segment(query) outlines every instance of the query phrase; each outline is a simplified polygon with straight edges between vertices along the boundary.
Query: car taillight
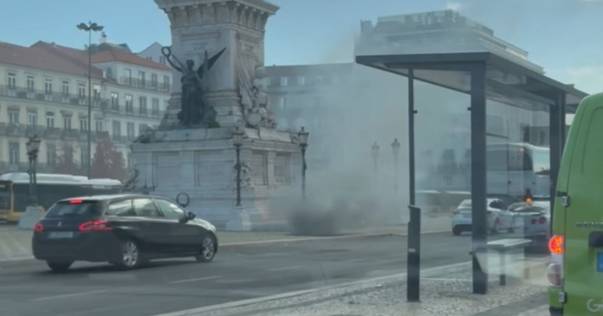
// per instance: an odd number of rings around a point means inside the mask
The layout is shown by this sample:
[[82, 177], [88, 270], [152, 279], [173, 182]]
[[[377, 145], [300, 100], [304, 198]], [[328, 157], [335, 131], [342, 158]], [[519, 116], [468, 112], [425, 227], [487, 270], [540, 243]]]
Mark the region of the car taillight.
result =
[[553, 235], [549, 241], [548, 245], [550, 253], [553, 255], [563, 255], [565, 250], [564, 245], [564, 236], [560, 235]]
[[109, 225], [109, 223], [105, 220], [91, 220], [93, 221], [88, 221], [83, 223], [79, 225], [79, 231], [82, 232], [92, 232], [107, 231], [111, 231], [112, 229]]
[[44, 231], [44, 227], [43, 224], [39, 223], [36, 223], [34, 227], [34, 232], [39, 233], [43, 232]]

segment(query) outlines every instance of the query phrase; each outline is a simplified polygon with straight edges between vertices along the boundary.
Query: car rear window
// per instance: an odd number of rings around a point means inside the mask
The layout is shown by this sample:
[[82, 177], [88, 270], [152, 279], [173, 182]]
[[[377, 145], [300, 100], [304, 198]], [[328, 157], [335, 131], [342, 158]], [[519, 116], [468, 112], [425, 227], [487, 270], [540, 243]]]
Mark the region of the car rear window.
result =
[[64, 202], [59, 202], [52, 206], [48, 211], [45, 218], [63, 218], [67, 217], [90, 218], [100, 215], [100, 202], [96, 201], [84, 201], [75, 204], [68, 201], [62, 201]]

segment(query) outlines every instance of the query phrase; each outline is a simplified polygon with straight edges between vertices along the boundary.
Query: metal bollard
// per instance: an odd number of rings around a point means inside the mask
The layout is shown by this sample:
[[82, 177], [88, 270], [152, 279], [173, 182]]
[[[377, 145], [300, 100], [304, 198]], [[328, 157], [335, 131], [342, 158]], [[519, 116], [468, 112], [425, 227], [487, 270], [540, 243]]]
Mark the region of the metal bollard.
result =
[[410, 302], [419, 302], [420, 298], [420, 245], [421, 223], [421, 209], [413, 205], [409, 205], [410, 213], [410, 220], [408, 224], [407, 269], [407, 300]]

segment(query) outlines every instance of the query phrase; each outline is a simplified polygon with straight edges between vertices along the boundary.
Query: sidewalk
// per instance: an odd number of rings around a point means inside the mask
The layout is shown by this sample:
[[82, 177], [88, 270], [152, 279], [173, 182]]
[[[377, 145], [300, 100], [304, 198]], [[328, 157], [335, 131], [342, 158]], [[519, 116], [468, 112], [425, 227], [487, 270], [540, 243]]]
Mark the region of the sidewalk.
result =
[[[421, 282], [421, 303], [406, 303], [405, 275], [403, 274], [313, 290], [279, 295], [272, 297], [236, 302], [161, 315], [162, 316], [233, 316], [238, 315], [305, 316], [358, 315], [369, 316], [408, 315], [417, 316], [438, 315], [474, 315], [484, 316], [523, 315], [545, 316], [546, 288], [544, 281], [545, 259], [528, 259], [526, 264], [530, 270], [530, 277], [522, 280], [518, 278], [509, 279], [506, 287], [499, 286], [495, 275], [490, 275], [488, 295], [476, 295], [471, 293], [471, 267], [470, 262], [423, 270]], [[515, 272], [523, 274], [520, 270]]]
[[[236, 232], [218, 231], [219, 246], [240, 245], [273, 242], [287, 242], [313, 240], [328, 238], [348, 238], [377, 235], [407, 235], [407, 225], [394, 225], [396, 226], [376, 227], [372, 227], [350, 231], [334, 236], [306, 236], [292, 235], [288, 232]], [[29, 259], [32, 258], [31, 247], [32, 232], [18, 229], [15, 225], [4, 224], [0, 224], [0, 261]], [[441, 216], [425, 215], [423, 223], [423, 233], [447, 232], [450, 231], [450, 218], [446, 216]]]

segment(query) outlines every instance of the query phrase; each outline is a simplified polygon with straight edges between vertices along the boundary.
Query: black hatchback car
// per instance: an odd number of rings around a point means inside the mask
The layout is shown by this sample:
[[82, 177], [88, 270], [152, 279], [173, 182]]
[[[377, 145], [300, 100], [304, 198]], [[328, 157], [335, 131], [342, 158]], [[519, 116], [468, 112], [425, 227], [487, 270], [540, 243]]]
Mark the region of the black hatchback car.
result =
[[105, 195], [64, 199], [54, 204], [34, 227], [32, 246], [35, 258], [46, 261], [49, 267], [56, 272], [66, 271], [74, 261], [109, 262], [126, 269], [135, 268], [153, 258], [194, 256], [200, 263], [212, 261], [218, 249], [218, 243], [215, 226], [206, 221], [195, 217], [194, 213], [186, 212], [175, 203], [162, 197], [143, 195]]

